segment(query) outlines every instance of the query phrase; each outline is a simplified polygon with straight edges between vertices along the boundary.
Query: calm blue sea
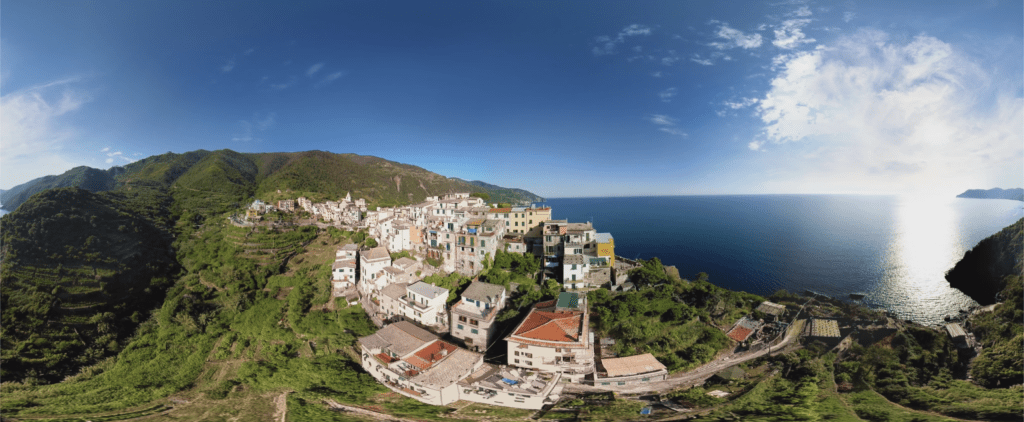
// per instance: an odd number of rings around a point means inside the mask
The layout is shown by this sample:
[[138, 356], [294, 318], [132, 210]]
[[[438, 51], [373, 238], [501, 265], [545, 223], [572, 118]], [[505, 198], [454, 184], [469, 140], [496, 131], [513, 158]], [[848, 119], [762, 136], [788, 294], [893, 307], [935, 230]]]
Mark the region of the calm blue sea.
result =
[[615, 240], [617, 255], [632, 258], [658, 257], [667, 265], [675, 265], [684, 278], [705, 271], [713, 283], [726, 288], [767, 295], [781, 288], [797, 293], [809, 290], [847, 300], [850, 293], [864, 293], [866, 304], [892, 311], [901, 317], [926, 324], [940, 324], [943, 318], [977, 303], [947, 283], [943, 274], [978, 242], [1023, 217], [1021, 201], [968, 199], [924, 200], [893, 196], [824, 195], [740, 195], [610, 198], [553, 198], [543, 204], [553, 207], [553, 218], [577, 222], [592, 221], [598, 232], [611, 232]]

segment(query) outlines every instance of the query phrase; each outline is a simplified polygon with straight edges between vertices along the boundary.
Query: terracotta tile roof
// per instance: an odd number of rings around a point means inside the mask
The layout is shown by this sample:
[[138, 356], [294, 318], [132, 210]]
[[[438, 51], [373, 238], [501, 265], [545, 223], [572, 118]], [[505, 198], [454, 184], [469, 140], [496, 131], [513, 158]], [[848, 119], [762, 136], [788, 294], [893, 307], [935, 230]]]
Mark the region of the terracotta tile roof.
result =
[[396, 358], [394, 358], [384, 353], [380, 353], [376, 355], [375, 356], [385, 364], [389, 364], [391, 363], [400, 360]]
[[444, 341], [438, 340], [414, 353], [414, 356], [427, 363], [427, 366], [421, 366], [422, 369], [426, 369], [435, 362], [439, 361], [457, 349], [457, 347]]
[[551, 342], [579, 342], [584, 322], [582, 312], [558, 312], [540, 311], [534, 308], [512, 336]]
[[753, 331], [751, 329], [737, 325], [726, 335], [729, 337], [739, 342], [745, 341], [750, 335]]
[[405, 361], [410, 364], [417, 367], [421, 370], [429, 368], [432, 364], [432, 363], [417, 356], [413, 355], [406, 358]]

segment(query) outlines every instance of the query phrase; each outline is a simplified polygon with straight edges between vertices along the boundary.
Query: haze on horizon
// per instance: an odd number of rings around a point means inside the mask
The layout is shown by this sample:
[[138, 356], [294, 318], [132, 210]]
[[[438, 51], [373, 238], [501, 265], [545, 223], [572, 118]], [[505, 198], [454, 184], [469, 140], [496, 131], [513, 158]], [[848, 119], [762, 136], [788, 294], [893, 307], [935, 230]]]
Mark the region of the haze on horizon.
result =
[[225, 148], [243, 152], [322, 150], [369, 155], [418, 166], [443, 175], [526, 189], [546, 197], [791, 193], [894, 193], [950, 196], [971, 188], [1020, 187], [1024, 170], [1024, 4], [1018, 1], [963, 2], [750, 2], [742, 7], [719, 8], [715, 2], [308, 2], [177, 2], [8, 0], [0, 13], [0, 188], [7, 189], [40, 176], [58, 174], [78, 165], [107, 168], [156, 154]]

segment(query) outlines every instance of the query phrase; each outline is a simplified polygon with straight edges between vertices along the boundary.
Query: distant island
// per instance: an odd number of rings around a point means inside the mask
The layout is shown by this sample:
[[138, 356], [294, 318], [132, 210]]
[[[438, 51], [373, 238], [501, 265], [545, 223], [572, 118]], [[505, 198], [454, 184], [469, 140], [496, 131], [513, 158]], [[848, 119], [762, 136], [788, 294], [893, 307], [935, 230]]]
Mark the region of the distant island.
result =
[[975, 189], [970, 189], [956, 196], [959, 198], [992, 199], [1006, 199], [1024, 201], [1024, 189], [1020, 188], [1006, 189], [994, 188], [989, 190]]

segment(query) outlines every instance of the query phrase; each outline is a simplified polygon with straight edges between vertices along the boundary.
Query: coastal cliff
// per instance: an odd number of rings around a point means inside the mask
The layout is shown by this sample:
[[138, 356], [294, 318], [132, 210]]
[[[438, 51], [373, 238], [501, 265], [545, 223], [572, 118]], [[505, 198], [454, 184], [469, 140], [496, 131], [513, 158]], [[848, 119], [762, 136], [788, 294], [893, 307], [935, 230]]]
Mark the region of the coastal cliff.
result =
[[997, 302], [996, 295], [1006, 287], [1005, 277], [1009, 275], [1019, 275], [1023, 272], [1021, 258], [1024, 251], [1022, 244], [1022, 235], [1024, 235], [1024, 218], [983, 240], [965, 254], [963, 258], [951, 269], [947, 272], [945, 277], [952, 287], [959, 289], [982, 305], [988, 305]]

